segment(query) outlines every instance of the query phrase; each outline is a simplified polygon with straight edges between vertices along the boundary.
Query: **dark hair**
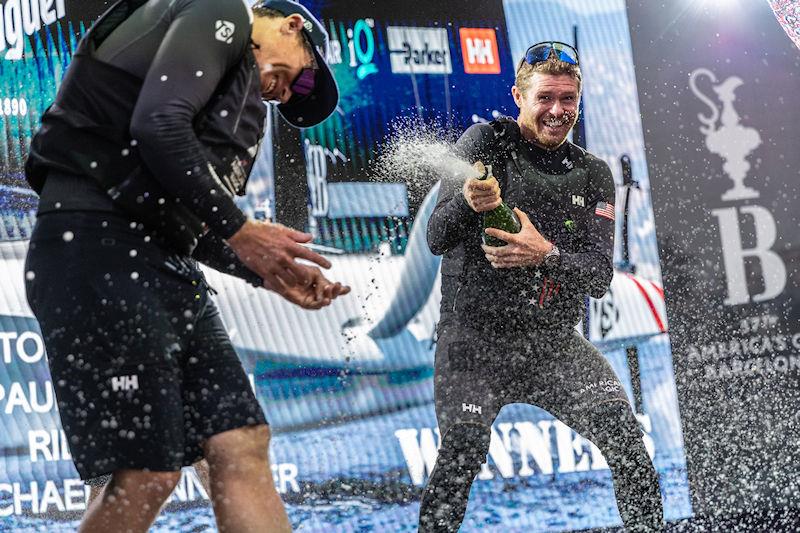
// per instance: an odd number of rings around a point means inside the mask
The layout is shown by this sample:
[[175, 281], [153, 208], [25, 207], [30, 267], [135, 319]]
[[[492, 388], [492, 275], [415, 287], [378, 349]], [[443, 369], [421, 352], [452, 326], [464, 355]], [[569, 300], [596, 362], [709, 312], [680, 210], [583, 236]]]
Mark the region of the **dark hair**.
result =
[[552, 52], [546, 61], [541, 61], [532, 65], [527, 63], [524, 59], [521, 61], [516, 74], [515, 83], [521, 92], [526, 92], [530, 86], [530, 80], [534, 73], [540, 73], [550, 75], [568, 75], [577, 81], [578, 85], [578, 92], [580, 92], [582, 87], [582, 79], [580, 67], [574, 64], [568, 63], [559, 59]]
[[[256, 6], [252, 8], [254, 16], [260, 18], [284, 18], [286, 15], [272, 8], [260, 6]], [[314, 57], [313, 46], [304, 31], [299, 31], [299, 37], [308, 55], [313, 59]]]

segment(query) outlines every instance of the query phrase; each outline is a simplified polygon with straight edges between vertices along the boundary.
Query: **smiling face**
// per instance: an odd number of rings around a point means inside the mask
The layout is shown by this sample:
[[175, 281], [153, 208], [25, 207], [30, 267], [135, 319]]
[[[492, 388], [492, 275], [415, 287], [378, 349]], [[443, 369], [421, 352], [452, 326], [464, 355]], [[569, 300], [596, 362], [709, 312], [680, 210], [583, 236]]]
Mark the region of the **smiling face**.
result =
[[580, 89], [578, 80], [567, 74], [556, 75], [534, 72], [529, 79], [524, 90], [515, 85], [511, 90], [515, 101], [520, 110], [518, 121], [523, 135], [527, 140], [545, 149], [552, 150], [562, 145], [571, 129], [577, 121]]
[[254, 54], [260, 69], [262, 96], [265, 100], [286, 103], [292, 95], [290, 86], [304, 68], [312, 65], [314, 60], [312, 55], [305, 45], [305, 41], [301, 34], [304, 19], [299, 15], [295, 14], [285, 17], [258, 17], [254, 19], [251, 37], [255, 47]]

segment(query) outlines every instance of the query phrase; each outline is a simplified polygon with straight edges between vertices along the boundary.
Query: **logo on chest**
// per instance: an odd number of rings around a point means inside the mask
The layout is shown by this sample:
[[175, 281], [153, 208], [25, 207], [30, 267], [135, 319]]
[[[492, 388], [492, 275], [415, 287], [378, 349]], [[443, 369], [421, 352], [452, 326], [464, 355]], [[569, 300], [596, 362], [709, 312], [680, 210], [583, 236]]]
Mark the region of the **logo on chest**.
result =
[[575, 205], [582, 207], [585, 207], [585, 200], [584, 196], [576, 195], [572, 195], [572, 204]]

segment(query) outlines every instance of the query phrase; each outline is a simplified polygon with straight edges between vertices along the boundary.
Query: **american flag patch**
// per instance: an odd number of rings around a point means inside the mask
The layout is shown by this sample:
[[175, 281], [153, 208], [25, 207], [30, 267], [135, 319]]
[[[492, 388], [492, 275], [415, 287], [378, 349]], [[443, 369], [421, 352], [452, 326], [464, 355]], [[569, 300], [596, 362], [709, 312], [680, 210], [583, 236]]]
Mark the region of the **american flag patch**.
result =
[[595, 211], [595, 215], [599, 216], [604, 217], [613, 221], [615, 220], [615, 210], [614, 205], [609, 203], [603, 202], [598, 202]]

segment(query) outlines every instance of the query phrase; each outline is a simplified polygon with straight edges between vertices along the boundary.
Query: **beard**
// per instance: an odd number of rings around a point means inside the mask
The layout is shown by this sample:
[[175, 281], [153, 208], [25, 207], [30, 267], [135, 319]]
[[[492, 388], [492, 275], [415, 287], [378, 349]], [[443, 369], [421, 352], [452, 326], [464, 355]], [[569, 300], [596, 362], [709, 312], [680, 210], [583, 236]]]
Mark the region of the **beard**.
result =
[[536, 144], [548, 150], [556, 149], [566, 141], [569, 133], [577, 121], [577, 113], [567, 111], [557, 117], [551, 115], [538, 119], [533, 122], [534, 127], [529, 128], [533, 135], [532, 141]]

